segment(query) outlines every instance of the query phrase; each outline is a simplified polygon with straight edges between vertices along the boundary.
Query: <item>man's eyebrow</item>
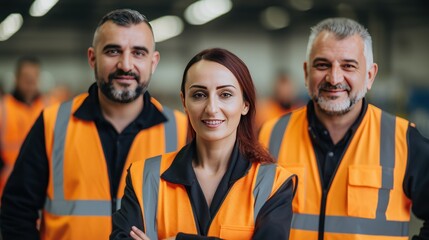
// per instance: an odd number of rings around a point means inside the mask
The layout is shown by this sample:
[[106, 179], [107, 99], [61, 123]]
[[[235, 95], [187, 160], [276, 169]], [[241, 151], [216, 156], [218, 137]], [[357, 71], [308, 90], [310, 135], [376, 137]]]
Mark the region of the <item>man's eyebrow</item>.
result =
[[348, 63], [354, 63], [358, 65], [359, 65], [359, 62], [357, 60], [353, 59], [344, 59], [341, 61]]
[[147, 53], [149, 53], [149, 49], [143, 46], [134, 46], [133, 49], [143, 51]]
[[318, 57], [314, 59], [313, 62], [313, 63], [321, 61], [325, 62], [329, 62], [327, 58]]
[[107, 49], [120, 49], [121, 48], [120, 45], [114, 44], [108, 44], [103, 47], [103, 51]]

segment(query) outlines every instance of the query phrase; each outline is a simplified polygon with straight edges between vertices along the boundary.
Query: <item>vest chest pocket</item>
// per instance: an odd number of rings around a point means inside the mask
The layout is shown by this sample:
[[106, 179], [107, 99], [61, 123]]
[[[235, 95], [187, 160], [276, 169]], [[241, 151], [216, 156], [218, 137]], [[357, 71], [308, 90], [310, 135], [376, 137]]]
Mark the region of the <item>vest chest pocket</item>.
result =
[[226, 225], [222, 225], [220, 231], [220, 237], [221, 239], [232, 240], [237, 239], [235, 240], [240, 240], [251, 239], [253, 235], [254, 231], [254, 227], [252, 226], [238, 226]]
[[[379, 193], [382, 188], [382, 166], [350, 166], [348, 174], [347, 195], [347, 214], [351, 216], [375, 219], [376, 214], [378, 203]], [[392, 189], [389, 185], [386, 190]]]

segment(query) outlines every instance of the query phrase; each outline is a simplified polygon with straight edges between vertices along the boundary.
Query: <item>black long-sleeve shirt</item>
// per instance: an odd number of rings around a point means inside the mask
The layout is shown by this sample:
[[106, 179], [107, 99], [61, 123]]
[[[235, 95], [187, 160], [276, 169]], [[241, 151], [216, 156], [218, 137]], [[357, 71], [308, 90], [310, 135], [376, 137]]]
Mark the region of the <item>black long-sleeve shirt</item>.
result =
[[[229, 162], [228, 168], [217, 188], [210, 207], [208, 206], [192, 166], [192, 159], [196, 156], [195, 151], [195, 141], [193, 143], [183, 148], [178, 154], [171, 165], [160, 177], [164, 180], [185, 186], [194, 212], [198, 235], [179, 233], [175, 239], [216, 239], [213, 237], [207, 236], [210, 224], [222, 204], [223, 200], [227, 195], [229, 190], [234, 184], [238, 180], [246, 175], [251, 163], [240, 154], [237, 147], [235, 147]], [[280, 188], [262, 207], [256, 219], [253, 239], [288, 239], [292, 217], [292, 210], [293, 188], [292, 181], [290, 180], [283, 184]], [[133, 188], [130, 174], [128, 174], [126, 187], [124, 196], [121, 203], [121, 209], [114, 214], [113, 219], [113, 230], [110, 239], [131, 239], [129, 234], [132, 226], [135, 226], [144, 231], [143, 219], [138, 201]]]
[[[411, 199], [412, 203], [412, 211], [417, 217], [424, 220], [424, 224], [418, 237], [412, 239], [422, 239], [429, 240], [429, 140], [422, 136], [415, 127], [410, 126], [407, 133], [408, 143], [408, 162], [403, 184], [403, 189], [407, 197]], [[323, 189], [328, 190], [331, 181], [340, 162], [343, 155], [353, 136], [360, 124], [368, 108], [368, 104], [364, 98], [362, 109], [358, 117], [342, 139], [336, 144], [333, 143], [328, 131], [317, 118], [314, 109], [313, 101], [310, 101], [307, 106], [307, 114], [309, 125], [309, 129], [311, 138], [318, 164], [321, 177], [323, 181]]]
[[[33, 126], [23, 144], [18, 157], [13, 171], [7, 183], [2, 197], [1, 214], [1, 228], [4, 239], [39, 239], [39, 233], [36, 227], [36, 221], [39, 217], [38, 212], [43, 206], [45, 201], [48, 182], [49, 170], [48, 161], [45, 144], [44, 124], [43, 115], [40, 115]], [[94, 121], [99, 135], [107, 165], [110, 184], [110, 190], [112, 198], [112, 209], [116, 209], [116, 197], [121, 176], [127, 155], [133, 141], [138, 132], [158, 124], [162, 123], [167, 120], [163, 114], [151, 103], [149, 93], [144, 93], [144, 107], [136, 119], [131, 123], [119, 134], [114, 128], [102, 115], [98, 99], [98, 91], [97, 87], [94, 83], [89, 90], [89, 95], [75, 112], [72, 116], [85, 121]]]

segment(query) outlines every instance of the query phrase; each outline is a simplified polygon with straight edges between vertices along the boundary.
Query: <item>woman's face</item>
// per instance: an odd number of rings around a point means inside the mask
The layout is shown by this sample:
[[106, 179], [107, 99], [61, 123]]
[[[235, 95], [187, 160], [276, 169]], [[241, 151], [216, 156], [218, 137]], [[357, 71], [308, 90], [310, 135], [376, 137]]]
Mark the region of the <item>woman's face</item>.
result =
[[220, 64], [212, 61], [201, 60], [190, 67], [186, 76], [185, 91], [181, 96], [185, 111], [189, 117], [192, 127], [196, 133], [196, 138], [206, 141], [217, 141], [229, 139], [233, 142], [236, 138], [237, 128], [242, 115], [246, 115], [248, 111], [248, 103], [244, 101], [243, 94], [239, 84], [236, 78], [227, 68]]

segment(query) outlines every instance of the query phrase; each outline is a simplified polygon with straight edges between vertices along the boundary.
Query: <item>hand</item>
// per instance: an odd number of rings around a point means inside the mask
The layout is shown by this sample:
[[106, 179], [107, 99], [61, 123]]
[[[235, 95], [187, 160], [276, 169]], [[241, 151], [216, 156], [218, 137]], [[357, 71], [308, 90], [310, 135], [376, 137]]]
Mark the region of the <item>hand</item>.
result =
[[148, 236], [142, 231], [136, 227], [134, 226], [132, 226], [132, 228], [130, 232], [130, 236], [135, 240], [150, 240]]

